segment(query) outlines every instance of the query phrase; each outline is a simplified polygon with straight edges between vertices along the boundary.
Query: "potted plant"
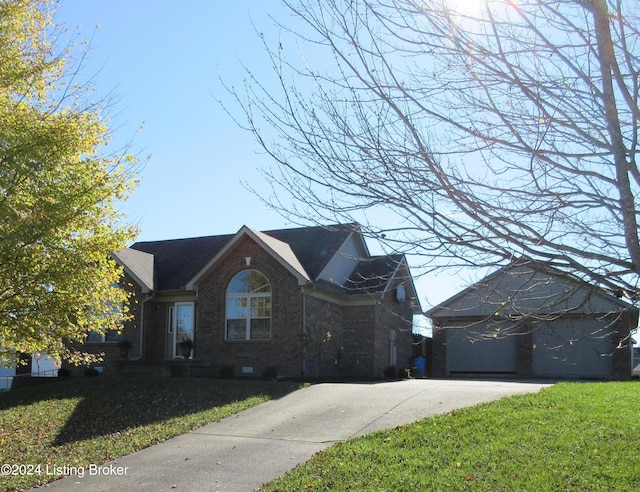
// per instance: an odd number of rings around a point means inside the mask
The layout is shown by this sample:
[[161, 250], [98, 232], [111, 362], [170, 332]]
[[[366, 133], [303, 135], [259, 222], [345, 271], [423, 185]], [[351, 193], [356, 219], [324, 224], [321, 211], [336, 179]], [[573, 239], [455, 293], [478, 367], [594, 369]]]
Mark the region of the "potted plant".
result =
[[186, 337], [187, 338], [181, 338], [183, 339], [179, 342], [179, 346], [182, 354], [185, 359], [187, 359], [190, 357], [192, 348], [194, 347], [194, 343], [193, 342], [190, 338]]
[[123, 339], [118, 342], [118, 347], [120, 351], [120, 354], [123, 359], [128, 359], [129, 353], [130, 350], [132, 346], [132, 342], [127, 339]]

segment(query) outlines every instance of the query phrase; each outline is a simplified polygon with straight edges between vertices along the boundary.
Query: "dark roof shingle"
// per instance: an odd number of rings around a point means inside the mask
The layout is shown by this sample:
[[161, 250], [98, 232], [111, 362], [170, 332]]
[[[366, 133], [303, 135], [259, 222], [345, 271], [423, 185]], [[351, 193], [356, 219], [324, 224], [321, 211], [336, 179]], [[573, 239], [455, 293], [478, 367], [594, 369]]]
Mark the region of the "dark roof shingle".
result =
[[375, 256], [361, 261], [351, 275], [344, 286], [345, 291], [349, 293], [372, 293], [381, 291], [385, 289], [400, 264], [404, 262], [404, 256], [400, 254], [380, 256]]
[[[156, 276], [156, 290], [180, 290], [235, 236], [232, 234], [181, 239], [139, 242], [133, 244], [130, 248], [154, 255]], [[288, 244], [300, 263], [312, 279], [316, 279], [322, 270], [355, 228], [356, 224], [321, 226], [265, 231], [263, 233]]]

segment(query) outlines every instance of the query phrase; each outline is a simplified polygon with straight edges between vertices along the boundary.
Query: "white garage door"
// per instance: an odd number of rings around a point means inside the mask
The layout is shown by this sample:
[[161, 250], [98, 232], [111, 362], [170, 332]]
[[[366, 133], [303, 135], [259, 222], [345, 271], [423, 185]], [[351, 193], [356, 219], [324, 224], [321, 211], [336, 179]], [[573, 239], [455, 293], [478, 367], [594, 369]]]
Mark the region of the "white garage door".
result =
[[533, 338], [534, 347], [533, 354], [533, 372], [535, 376], [576, 377], [606, 377], [611, 376], [613, 367], [612, 362], [612, 348], [608, 331], [602, 323], [595, 320], [584, 320], [566, 321], [558, 320], [541, 326], [534, 331]]
[[495, 337], [486, 331], [476, 328], [461, 328], [449, 327], [446, 331], [446, 362], [448, 374], [470, 374], [474, 373], [495, 374], [512, 374], [516, 372], [517, 366], [517, 337], [513, 335], [504, 335]]

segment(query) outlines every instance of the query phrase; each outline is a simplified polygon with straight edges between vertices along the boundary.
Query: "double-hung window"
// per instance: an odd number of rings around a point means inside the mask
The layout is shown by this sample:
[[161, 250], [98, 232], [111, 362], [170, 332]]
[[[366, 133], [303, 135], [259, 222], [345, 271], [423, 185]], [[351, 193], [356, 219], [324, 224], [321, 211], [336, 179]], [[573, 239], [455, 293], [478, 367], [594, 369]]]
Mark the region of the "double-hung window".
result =
[[[121, 330], [113, 329], [107, 329], [103, 331], [97, 331], [93, 330], [88, 332], [86, 342], [90, 343], [101, 342], [120, 342], [123, 338]], [[125, 310], [124, 303], [115, 304], [110, 301], [107, 305], [109, 308], [110, 314], [119, 318], [122, 320], [125, 315]]]
[[226, 294], [226, 340], [267, 340], [271, 338], [271, 316], [272, 302], [271, 287], [267, 278], [261, 273], [255, 270], [245, 270], [236, 275], [229, 284]]

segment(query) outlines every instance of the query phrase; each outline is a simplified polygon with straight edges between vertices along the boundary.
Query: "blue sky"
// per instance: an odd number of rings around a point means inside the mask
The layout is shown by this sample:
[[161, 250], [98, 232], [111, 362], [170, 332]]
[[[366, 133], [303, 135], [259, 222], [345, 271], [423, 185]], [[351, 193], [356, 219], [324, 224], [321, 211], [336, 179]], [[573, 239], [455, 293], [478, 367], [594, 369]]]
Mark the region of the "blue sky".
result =
[[[140, 229], [139, 241], [234, 233], [244, 224], [260, 231], [295, 226], [265, 206], [243, 184], [269, 192], [258, 169], [272, 164], [260, 151], [251, 135], [237, 127], [215, 99], [228, 99], [219, 81], [240, 85], [245, 74], [242, 65], [246, 65], [256, 74], [271, 75], [271, 69], [256, 29], [276, 44], [279, 32], [270, 16], [287, 24], [292, 22], [291, 14], [276, 0], [197, 0], [179, 1], [157, 0], [60, 0], [56, 21], [81, 34], [78, 40], [90, 40], [91, 48], [82, 68], [81, 79], [92, 78], [98, 97], [114, 96], [112, 130], [117, 143], [121, 145], [133, 138], [133, 151], [141, 156], [150, 155], [139, 187], [121, 209]], [[446, 274], [419, 277], [416, 282], [422, 306], [426, 309], [444, 300], [469, 283], [470, 279]], [[368, 243], [373, 253], [381, 253], [376, 244]]]

